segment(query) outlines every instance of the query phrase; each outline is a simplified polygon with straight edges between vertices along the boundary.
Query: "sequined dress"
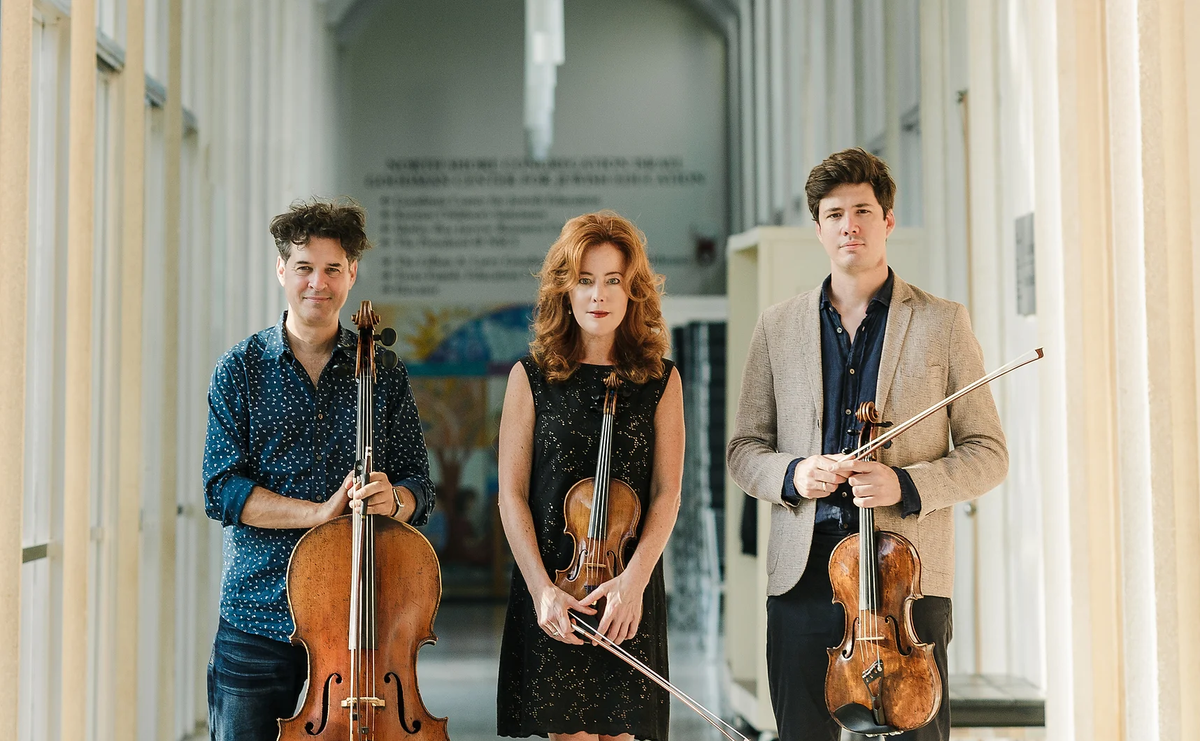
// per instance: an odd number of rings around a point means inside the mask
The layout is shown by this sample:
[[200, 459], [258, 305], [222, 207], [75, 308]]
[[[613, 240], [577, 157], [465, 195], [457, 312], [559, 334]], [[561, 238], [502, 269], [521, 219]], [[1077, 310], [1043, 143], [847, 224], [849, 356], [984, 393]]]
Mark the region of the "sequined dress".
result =
[[[533, 601], [519, 569], [514, 565], [500, 660], [497, 703], [498, 734], [511, 737], [583, 732], [605, 735], [633, 734], [636, 738], [666, 741], [668, 735], [669, 694], [600, 647], [568, 645], [550, 638], [537, 625]], [[563, 503], [569, 488], [579, 480], [594, 476], [599, 446], [603, 384], [611, 366], [582, 365], [566, 382], [550, 383], [530, 357], [521, 360], [529, 379], [536, 412], [529, 500], [538, 546], [550, 577], [571, 562], [571, 538], [564, 534]], [[624, 383], [614, 422], [612, 476], [629, 484], [641, 499], [643, 526], [647, 516], [654, 450], [654, 415], [673, 366], [668, 360], [663, 377], [638, 385]], [[662, 563], [660, 559], [643, 594], [643, 614], [636, 636], [620, 645], [665, 677], [668, 672], [667, 635], [667, 607]]]

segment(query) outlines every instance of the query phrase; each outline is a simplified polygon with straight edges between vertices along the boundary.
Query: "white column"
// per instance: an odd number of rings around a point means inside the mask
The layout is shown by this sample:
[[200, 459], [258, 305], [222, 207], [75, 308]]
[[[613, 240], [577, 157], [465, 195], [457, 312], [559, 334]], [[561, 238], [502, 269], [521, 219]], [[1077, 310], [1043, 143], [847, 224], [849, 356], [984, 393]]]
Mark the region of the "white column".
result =
[[[0, 520], [0, 675], [12, 678], [19, 676], [21, 553], [21, 530], [23, 497], [25, 328], [26, 322], [26, 275], [28, 228], [32, 25], [32, 10], [30, 0], [4, 0], [0, 5], [0, 121], [0, 215], [0, 257], [12, 278], [0, 296], [0, 346], [4, 347], [10, 363], [5, 383], [0, 384], [0, 443], [0, 508], [5, 514]], [[0, 705], [0, 738], [17, 738], [19, 687], [13, 684]]]
[[[96, 114], [96, 37], [95, 0], [74, 0], [71, 6], [70, 117], [68, 179], [68, 233], [65, 395], [65, 448], [73, 453], [63, 457], [64, 471], [62, 559], [62, 649], [60, 698], [83, 698], [87, 696], [88, 632], [87, 596], [88, 592], [92, 425], [93, 339], [92, 335], [95, 201]], [[86, 702], [60, 701], [59, 706], [62, 739], [85, 739]]]
[[[119, 445], [116, 542], [116, 603], [114, 696], [119, 699], [138, 697], [138, 656], [140, 532], [142, 480], [141, 409], [144, 234], [145, 128], [145, 69], [144, 0], [126, 0], [126, 54], [123, 81], [123, 133], [120, 307], [120, 374]], [[137, 712], [114, 712], [116, 741], [132, 741], [137, 737]]]
[[175, 737], [176, 629], [176, 549], [178, 460], [180, 327], [179, 308], [181, 293], [178, 289], [180, 273], [181, 169], [183, 122], [182, 93], [182, 0], [169, 0], [167, 27], [167, 99], [165, 111], [165, 226], [162, 305], [164, 335], [162, 339], [162, 404], [160, 412], [161, 456], [158, 547], [159, 553], [158, 609], [157, 734], [158, 739], [171, 739]]

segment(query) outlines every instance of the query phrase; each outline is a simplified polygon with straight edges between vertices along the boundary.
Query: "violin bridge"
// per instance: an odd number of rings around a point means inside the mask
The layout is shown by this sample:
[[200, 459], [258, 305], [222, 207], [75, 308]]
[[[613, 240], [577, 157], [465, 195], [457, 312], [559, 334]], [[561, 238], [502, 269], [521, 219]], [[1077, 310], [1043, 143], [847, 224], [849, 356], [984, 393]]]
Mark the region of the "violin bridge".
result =
[[360, 698], [347, 698], [341, 701], [341, 706], [349, 708], [361, 705], [375, 707], [379, 708], [386, 707], [386, 703], [383, 699], [375, 697], [364, 697]]

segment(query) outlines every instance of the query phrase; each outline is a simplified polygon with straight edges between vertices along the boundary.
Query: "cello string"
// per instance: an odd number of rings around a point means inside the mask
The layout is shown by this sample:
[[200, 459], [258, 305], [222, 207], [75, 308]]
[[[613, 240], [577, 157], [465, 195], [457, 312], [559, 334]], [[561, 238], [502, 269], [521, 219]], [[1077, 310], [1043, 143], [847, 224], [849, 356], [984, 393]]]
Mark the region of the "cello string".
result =
[[[373, 698], [378, 697], [376, 689], [375, 668], [377, 657], [377, 642], [375, 616], [374, 551], [374, 515], [367, 515], [368, 551], [370, 555], [367, 561], [364, 577], [370, 597], [365, 617], [368, 641], [367, 650], [367, 666], [366, 683], [370, 686], [369, 696]], [[367, 729], [374, 729], [375, 706], [372, 702], [367, 705]]]
[[[376, 663], [379, 644], [376, 632], [376, 579], [374, 573], [374, 514], [366, 514], [366, 506], [362, 510], [366, 516], [367, 528], [367, 550], [368, 556], [363, 577], [366, 581], [366, 588], [372, 599], [367, 604], [365, 619], [367, 626], [367, 642], [366, 683], [370, 688], [372, 698], [379, 697], [376, 686]], [[374, 449], [374, 343], [371, 342], [371, 373], [366, 374], [363, 384], [366, 388], [366, 416], [367, 440]], [[367, 737], [372, 737], [376, 712], [376, 705], [368, 703], [366, 712], [367, 720]], [[374, 468], [374, 457], [372, 453], [366, 473], [367, 483], [371, 483], [371, 475]]]

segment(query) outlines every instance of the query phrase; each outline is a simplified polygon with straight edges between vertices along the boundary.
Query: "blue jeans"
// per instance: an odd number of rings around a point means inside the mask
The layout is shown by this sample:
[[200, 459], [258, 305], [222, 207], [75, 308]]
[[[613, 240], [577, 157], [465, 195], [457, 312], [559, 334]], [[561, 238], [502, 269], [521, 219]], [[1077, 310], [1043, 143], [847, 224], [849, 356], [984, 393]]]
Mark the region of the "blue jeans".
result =
[[278, 719], [293, 717], [307, 674], [307, 657], [305, 648], [240, 631], [221, 618], [208, 667], [209, 724], [212, 741], [276, 741], [279, 734]]

